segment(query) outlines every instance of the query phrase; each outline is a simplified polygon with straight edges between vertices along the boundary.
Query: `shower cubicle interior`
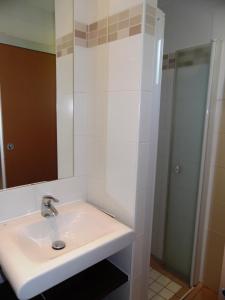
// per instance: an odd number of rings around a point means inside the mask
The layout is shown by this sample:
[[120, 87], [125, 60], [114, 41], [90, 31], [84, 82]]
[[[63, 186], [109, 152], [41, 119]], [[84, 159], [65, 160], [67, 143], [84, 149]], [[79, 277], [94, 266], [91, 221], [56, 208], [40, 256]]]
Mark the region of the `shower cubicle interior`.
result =
[[157, 169], [153, 228], [152, 247], [152, 255], [163, 263], [167, 269], [182, 277], [186, 282], [190, 283], [191, 278], [197, 207], [200, 188], [199, 182], [200, 182], [204, 135], [207, 104], [211, 53], [212, 47], [210, 43], [209, 45], [203, 45], [188, 49], [180, 50], [175, 53], [165, 54], [163, 62], [162, 89], [161, 99]]

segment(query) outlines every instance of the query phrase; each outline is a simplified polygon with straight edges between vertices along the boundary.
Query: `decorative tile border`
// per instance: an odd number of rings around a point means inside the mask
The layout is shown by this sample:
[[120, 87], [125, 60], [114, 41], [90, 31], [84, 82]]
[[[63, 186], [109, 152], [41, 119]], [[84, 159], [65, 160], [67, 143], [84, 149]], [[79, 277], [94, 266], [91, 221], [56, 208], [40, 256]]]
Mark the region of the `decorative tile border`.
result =
[[156, 9], [148, 4], [146, 4], [145, 15], [143, 17], [143, 3], [138, 5], [127, 9], [103, 19], [90, 24], [86, 24], [76, 21], [75, 24], [74, 34], [70, 33], [56, 40], [57, 50], [57, 57], [61, 57], [70, 54], [74, 52], [74, 35], [75, 37], [75, 45], [87, 48], [94, 47], [103, 44], [129, 37], [142, 33], [143, 29], [146, 34], [154, 35], [155, 31], [156, 17]]
[[157, 12], [156, 8], [153, 7], [148, 4], [146, 6], [145, 24], [145, 32], [151, 35], [153, 35], [155, 34], [156, 18], [156, 12]]
[[73, 33], [70, 33], [56, 40], [57, 53], [57, 57], [61, 57], [72, 53], [74, 52], [74, 44]]
[[75, 22], [75, 45], [81, 46], [83, 47], [87, 47], [88, 45], [88, 25], [79, 22]]
[[196, 48], [181, 50], [177, 52], [176, 63], [178, 67], [192, 66], [195, 65], [203, 64], [207, 64], [210, 62], [211, 52], [211, 45], [205, 45], [207, 46], [194, 47]]
[[202, 64], [207, 64], [210, 62], [211, 52], [211, 46], [209, 45], [205, 45], [207, 46], [202, 46], [189, 49], [180, 50], [176, 53], [178, 54], [173, 53], [169, 54], [165, 54], [163, 57], [163, 68], [164, 70], [169, 69], [174, 69], [177, 67], [181, 67], [197, 65]]
[[176, 57], [175, 53], [170, 53], [172, 54], [164, 54], [163, 57], [163, 70], [170, 69], [175, 69], [176, 65]]
[[[79, 22], [75, 22], [75, 45], [89, 48], [117, 40], [118, 40], [142, 33], [142, 28], [144, 28], [145, 32], [149, 34], [154, 35], [155, 30], [156, 14], [156, 9], [147, 4], [146, 7], [146, 14], [144, 19], [143, 14], [143, 4], [141, 4], [120, 12], [103, 19], [87, 25]], [[145, 26], [143, 26], [144, 20], [145, 22]]]

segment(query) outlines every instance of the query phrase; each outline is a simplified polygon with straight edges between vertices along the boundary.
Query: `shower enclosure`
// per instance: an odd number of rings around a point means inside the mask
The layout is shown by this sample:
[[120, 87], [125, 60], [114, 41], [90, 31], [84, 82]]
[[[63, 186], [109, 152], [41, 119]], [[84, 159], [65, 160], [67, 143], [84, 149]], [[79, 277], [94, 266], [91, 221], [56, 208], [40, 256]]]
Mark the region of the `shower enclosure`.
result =
[[[178, 51], [175, 55], [165, 57], [168, 61], [168, 65], [164, 64], [164, 74], [163, 76], [166, 81], [162, 86], [162, 93], [164, 100], [161, 104], [160, 128], [159, 141], [159, 152], [157, 166], [156, 192], [153, 237], [153, 247], [152, 254], [164, 262], [167, 268], [175, 272], [188, 282], [190, 282], [197, 209], [201, 163], [208, 90], [211, 50], [211, 45], [197, 47]], [[170, 96], [168, 90], [173, 84], [173, 89]]]

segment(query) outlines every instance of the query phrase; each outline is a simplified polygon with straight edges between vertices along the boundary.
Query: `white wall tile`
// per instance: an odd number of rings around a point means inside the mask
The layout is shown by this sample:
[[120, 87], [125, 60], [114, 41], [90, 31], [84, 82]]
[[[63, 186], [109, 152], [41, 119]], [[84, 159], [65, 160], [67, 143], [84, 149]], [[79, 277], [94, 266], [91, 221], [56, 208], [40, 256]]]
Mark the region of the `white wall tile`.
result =
[[142, 34], [140, 34], [135, 36], [112, 42], [109, 45], [109, 78], [108, 87], [109, 91], [120, 91], [124, 90], [129, 91], [136, 90], [140, 90], [141, 86], [141, 72], [142, 50]]
[[107, 44], [103, 44], [91, 49], [93, 51], [93, 55], [95, 62], [95, 78], [94, 76], [95, 84], [95, 88], [98, 92], [107, 91], [108, 91], [109, 71], [109, 43], [105, 43]]
[[74, 88], [75, 92], [83, 93], [86, 92], [93, 92], [94, 85], [95, 81], [95, 55], [94, 51], [96, 51], [92, 48], [87, 48], [75, 46], [74, 65]]
[[75, 146], [75, 153], [74, 172], [75, 176], [87, 176], [88, 172], [88, 142], [89, 140], [87, 136], [79, 135], [77, 137], [76, 135]]
[[86, 201], [87, 199], [87, 181], [85, 177], [74, 177], [72, 178], [43, 183], [39, 185], [35, 185], [34, 188], [35, 197], [36, 201], [36, 210], [39, 210], [41, 206], [41, 202], [43, 195], [49, 194], [55, 197], [61, 201], [55, 206], [65, 203], [73, 201], [82, 200]]
[[133, 142], [120, 142], [113, 140], [107, 141], [106, 164], [106, 192], [107, 196], [111, 199], [114, 213], [124, 222], [134, 227], [134, 216], [136, 193], [137, 167], [137, 143]]
[[140, 125], [139, 142], [150, 142], [150, 136], [152, 120], [152, 114], [154, 113], [152, 108], [153, 98], [152, 92], [142, 92], [141, 101], [141, 107], [140, 112], [141, 110], [140, 119]]
[[109, 13], [110, 15], [127, 9], [133, 6], [135, 6], [144, 2], [141, 0], [122, 0], [124, 1], [118, 0], [109, 0]]
[[88, 183], [88, 201], [94, 205], [101, 208], [108, 209], [106, 204], [106, 200], [105, 187], [105, 179], [101, 179], [90, 177], [89, 176]]
[[97, 0], [97, 16], [98, 20], [100, 20], [107, 17], [109, 12], [109, 1], [101, 0]]
[[87, 200], [87, 184], [86, 179], [82, 177], [78, 178], [73, 177], [73, 178], [42, 183], [38, 184], [28, 185], [27, 186], [8, 189], [0, 192], [0, 222], [4, 221], [11, 218], [19, 217], [38, 210], [41, 208], [41, 200], [44, 195], [49, 194], [54, 196], [60, 200], [60, 203], [56, 205], [60, 205], [67, 202], [79, 200]]
[[0, 222], [4, 221], [8, 219], [17, 217], [34, 211], [36, 207], [34, 191], [34, 185], [31, 185], [26, 187], [14, 188], [3, 191], [0, 192]]
[[106, 149], [106, 145], [105, 140], [97, 139], [92, 137], [89, 139], [88, 146], [88, 174], [90, 178], [101, 179], [103, 179], [105, 175], [105, 165]]
[[150, 179], [149, 176], [149, 170], [151, 167], [151, 163], [152, 165], [150, 154], [151, 154], [150, 150], [151, 144], [149, 143], [140, 143], [139, 145], [138, 164], [138, 189], [142, 189], [140, 188], [146, 189], [149, 184]]
[[147, 34], [144, 34], [143, 53], [143, 67], [142, 72], [143, 70], [142, 85], [142, 90], [147, 91], [152, 91], [153, 87], [154, 75], [154, 70], [155, 62], [154, 58], [155, 44], [155, 37], [151, 35]]
[[109, 92], [108, 101], [108, 106], [107, 129], [107, 137], [109, 140], [126, 141], [132, 142], [133, 141], [138, 141], [139, 122], [140, 112], [141, 95], [139, 91], [131, 92], [119, 91], [121, 92]]
[[92, 103], [92, 123], [90, 124], [91, 128], [91, 135], [95, 136], [97, 140], [98, 139], [102, 139], [101, 140], [105, 139], [106, 135], [107, 125], [107, 113], [108, 97], [108, 93], [104, 90], [98, 90], [90, 96], [93, 98], [91, 99]]
[[91, 106], [92, 98], [89, 93], [75, 93], [74, 96], [74, 131], [75, 135], [86, 135], [90, 134], [90, 127], [89, 125], [91, 121]]
[[96, 10], [97, 0], [91, 0], [93, 1], [87, 0], [74, 0], [74, 20], [79, 22], [87, 24], [89, 23], [96, 18]]

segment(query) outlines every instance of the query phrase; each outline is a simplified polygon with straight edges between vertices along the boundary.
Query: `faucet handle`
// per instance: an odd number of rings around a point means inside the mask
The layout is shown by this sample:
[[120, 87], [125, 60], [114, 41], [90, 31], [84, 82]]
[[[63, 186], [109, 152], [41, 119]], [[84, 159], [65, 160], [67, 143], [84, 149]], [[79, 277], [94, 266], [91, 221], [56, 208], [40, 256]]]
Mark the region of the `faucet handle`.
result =
[[56, 203], [57, 203], [60, 201], [54, 197], [50, 195], [44, 195], [42, 199], [42, 202], [44, 206], [50, 206], [52, 201]]

